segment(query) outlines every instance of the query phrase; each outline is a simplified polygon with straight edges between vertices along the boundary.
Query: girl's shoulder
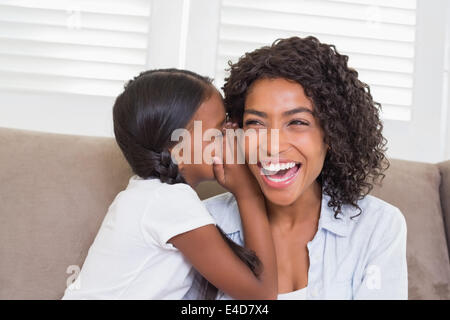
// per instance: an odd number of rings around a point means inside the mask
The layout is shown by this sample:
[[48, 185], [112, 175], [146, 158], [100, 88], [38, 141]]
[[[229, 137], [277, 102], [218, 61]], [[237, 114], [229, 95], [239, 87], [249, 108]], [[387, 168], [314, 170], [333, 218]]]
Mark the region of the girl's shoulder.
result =
[[128, 187], [124, 190], [126, 194], [139, 196], [147, 199], [160, 200], [167, 198], [178, 202], [188, 199], [200, 202], [201, 201], [193, 188], [187, 184], [183, 183], [171, 184], [164, 183], [157, 178], [152, 178], [144, 179], [134, 174], [129, 180]]
[[187, 184], [182, 183], [172, 184], [163, 183], [158, 179], [138, 179], [134, 178], [127, 189], [128, 192], [132, 192], [140, 199], [145, 199], [145, 206], [143, 206], [142, 214], [139, 220], [139, 227], [144, 238], [149, 245], [156, 245], [163, 248], [173, 250], [174, 248], [168, 241], [173, 237], [179, 234], [190, 231], [199, 227], [210, 224], [215, 224], [214, 220], [211, 216], [193, 188]]
[[205, 210], [204, 206], [194, 189], [186, 184], [180, 183], [171, 185], [166, 183], [162, 183], [159, 179], [143, 179], [137, 176], [132, 176], [126, 188], [117, 194], [110, 206], [108, 211], [123, 212], [127, 217], [130, 211], [135, 212], [136, 214], [150, 211], [152, 217], [159, 211], [166, 211], [171, 210], [180, 211], [181, 209], [188, 210], [194, 210], [198, 209]]

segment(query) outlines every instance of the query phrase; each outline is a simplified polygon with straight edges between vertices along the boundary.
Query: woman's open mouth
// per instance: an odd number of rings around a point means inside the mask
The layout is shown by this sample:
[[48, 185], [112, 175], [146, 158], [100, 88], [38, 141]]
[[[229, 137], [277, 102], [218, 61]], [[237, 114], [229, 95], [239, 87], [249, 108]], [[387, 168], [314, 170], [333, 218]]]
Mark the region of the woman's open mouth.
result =
[[260, 173], [264, 182], [271, 187], [278, 188], [282, 188], [286, 187], [292, 183], [298, 175], [302, 164], [298, 162], [290, 161], [281, 161], [273, 163], [266, 161], [258, 162], [258, 166], [260, 169]]

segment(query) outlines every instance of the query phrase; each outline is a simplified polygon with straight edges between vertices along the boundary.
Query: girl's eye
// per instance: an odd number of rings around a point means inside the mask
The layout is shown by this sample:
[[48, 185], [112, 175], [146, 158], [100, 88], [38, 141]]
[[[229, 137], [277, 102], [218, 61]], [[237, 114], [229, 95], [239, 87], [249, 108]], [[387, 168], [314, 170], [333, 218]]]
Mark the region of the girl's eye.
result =
[[294, 120], [290, 122], [289, 121], [289, 125], [304, 125], [308, 126], [309, 124], [309, 123], [304, 121], [298, 120]]

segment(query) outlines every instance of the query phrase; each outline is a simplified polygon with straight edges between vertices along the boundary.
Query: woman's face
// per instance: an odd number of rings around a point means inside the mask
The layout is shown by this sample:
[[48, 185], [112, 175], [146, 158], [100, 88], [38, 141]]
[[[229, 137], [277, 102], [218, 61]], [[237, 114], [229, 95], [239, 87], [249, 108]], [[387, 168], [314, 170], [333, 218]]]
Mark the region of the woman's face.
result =
[[[293, 203], [314, 184], [322, 169], [328, 146], [324, 142], [324, 133], [313, 113], [314, 108], [311, 100], [305, 95], [303, 87], [299, 84], [282, 78], [274, 79], [260, 79], [253, 83], [246, 97], [243, 119], [243, 130], [253, 129], [257, 130], [266, 129], [269, 137], [272, 129], [279, 129], [279, 143], [278, 152], [271, 147], [271, 139], [267, 140], [267, 149], [259, 140], [257, 149], [251, 150], [248, 142], [245, 147], [247, 162], [251, 153], [260, 152], [259, 148], [266, 148], [267, 156], [258, 160], [257, 164], [249, 164], [249, 168], [256, 178], [266, 198], [272, 203], [283, 206], [287, 206]], [[271, 157], [278, 157], [278, 161], [271, 161]]]

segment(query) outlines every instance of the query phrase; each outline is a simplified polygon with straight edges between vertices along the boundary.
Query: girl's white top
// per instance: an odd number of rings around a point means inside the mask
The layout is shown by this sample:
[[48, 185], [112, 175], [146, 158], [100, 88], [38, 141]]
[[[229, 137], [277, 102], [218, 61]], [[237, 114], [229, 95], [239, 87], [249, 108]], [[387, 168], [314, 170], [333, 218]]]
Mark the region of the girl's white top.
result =
[[181, 299], [190, 287], [193, 279], [193, 268], [175, 247], [166, 241], [177, 235], [215, 222], [195, 191], [188, 185], [182, 183], [171, 185], [162, 182], [158, 179], [143, 179], [135, 175], [130, 178], [127, 188], [119, 193], [110, 206], [94, 241], [90, 248], [86, 259], [76, 280], [65, 291], [63, 299]]

